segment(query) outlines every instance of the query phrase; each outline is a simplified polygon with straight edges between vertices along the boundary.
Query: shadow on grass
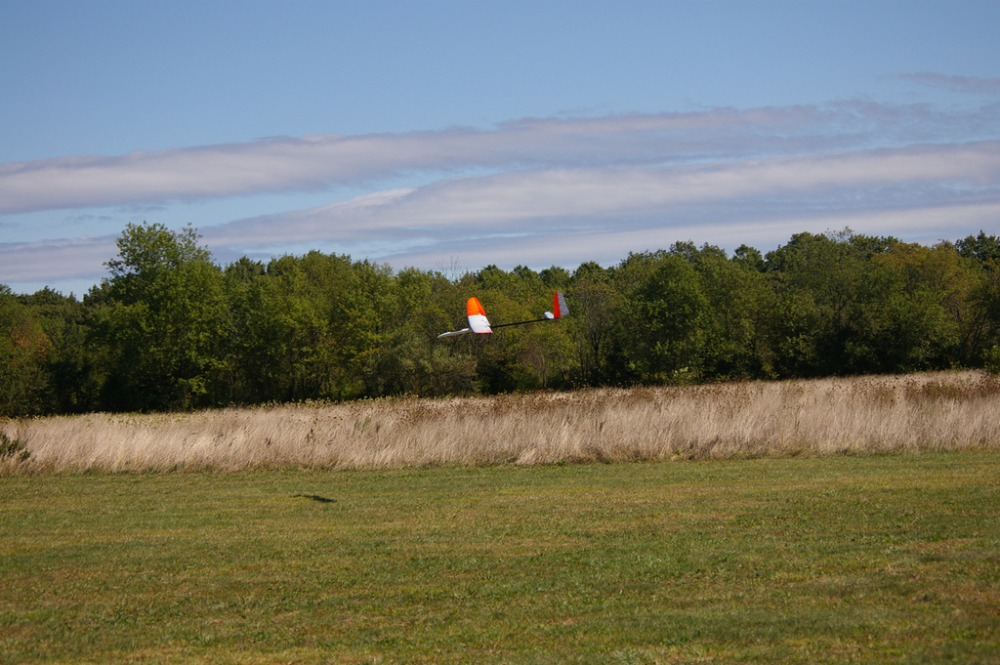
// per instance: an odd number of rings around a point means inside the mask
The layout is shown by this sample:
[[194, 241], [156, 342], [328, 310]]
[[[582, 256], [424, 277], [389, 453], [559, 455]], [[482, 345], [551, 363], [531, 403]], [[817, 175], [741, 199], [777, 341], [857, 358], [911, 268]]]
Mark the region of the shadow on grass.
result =
[[312, 500], [321, 503], [336, 503], [336, 500], [324, 497], [314, 494], [297, 494], [292, 496], [292, 498], [300, 498]]

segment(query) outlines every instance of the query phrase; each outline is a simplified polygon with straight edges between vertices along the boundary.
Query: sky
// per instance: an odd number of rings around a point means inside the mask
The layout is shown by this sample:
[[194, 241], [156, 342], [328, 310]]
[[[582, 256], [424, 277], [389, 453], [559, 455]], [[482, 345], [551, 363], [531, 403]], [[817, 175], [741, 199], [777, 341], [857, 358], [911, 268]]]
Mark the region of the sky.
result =
[[483, 1], [423, 2], [88, 1], [0, 0], [0, 283], [21, 294], [49, 287], [78, 297], [110, 275], [105, 264], [117, 255], [115, 240], [129, 223], [195, 228], [218, 264], [319, 251], [448, 274], [490, 266], [573, 269], [588, 260], [614, 266], [633, 252], [662, 250], [681, 240], [733, 250], [743, 244], [770, 252], [798, 233], [851, 231], [930, 245], [1000, 228], [1000, 2], [702, 0], [698, 2]]

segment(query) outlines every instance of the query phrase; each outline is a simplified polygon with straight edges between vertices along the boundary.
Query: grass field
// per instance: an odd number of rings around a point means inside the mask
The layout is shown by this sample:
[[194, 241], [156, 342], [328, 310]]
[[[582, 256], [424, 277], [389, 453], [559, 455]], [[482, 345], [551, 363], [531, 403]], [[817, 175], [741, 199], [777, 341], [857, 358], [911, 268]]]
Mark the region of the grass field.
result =
[[997, 663], [1000, 656], [1000, 451], [982, 449], [968, 452], [617, 464], [463, 467], [329, 472], [300, 470], [235, 473], [75, 474], [16, 476], [0, 479], [0, 663], [70, 663]]

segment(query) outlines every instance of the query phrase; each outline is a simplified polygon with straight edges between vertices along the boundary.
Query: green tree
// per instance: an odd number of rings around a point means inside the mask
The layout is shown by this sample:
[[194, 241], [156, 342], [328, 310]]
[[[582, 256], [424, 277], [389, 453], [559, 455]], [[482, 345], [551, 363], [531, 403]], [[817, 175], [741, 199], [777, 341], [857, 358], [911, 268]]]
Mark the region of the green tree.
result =
[[626, 354], [630, 362], [630, 370], [636, 372], [642, 381], [656, 383], [673, 382], [695, 376], [701, 367], [705, 341], [702, 320], [708, 309], [708, 302], [702, 290], [697, 273], [691, 263], [678, 252], [650, 257], [648, 266], [644, 265], [637, 271], [646, 275], [628, 295], [624, 306], [625, 322], [623, 329], [632, 347]]
[[732, 261], [756, 272], [765, 272], [767, 265], [760, 251], [745, 244], [743, 244], [735, 250]]
[[98, 350], [90, 343], [90, 311], [72, 295], [65, 296], [46, 287], [30, 295], [18, 296], [18, 300], [30, 311], [33, 318], [40, 324], [52, 347], [46, 362], [48, 381], [44, 412], [75, 413], [90, 411], [99, 408], [100, 389], [103, 378], [100, 371]]
[[288, 399], [288, 368], [284, 362], [289, 355], [286, 346], [295, 334], [283, 316], [288, 302], [278, 287], [277, 281], [268, 275], [263, 263], [243, 257], [225, 268], [224, 274], [224, 286], [229, 316], [229, 329], [225, 345], [227, 400], [239, 404], [249, 404]]
[[872, 371], [904, 372], [947, 367], [955, 363], [961, 354], [963, 321], [970, 317], [967, 303], [971, 286], [970, 264], [956, 253], [951, 246], [943, 244], [930, 248], [914, 244], [898, 243], [887, 252], [874, 258], [869, 270], [886, 277], [886, 294], [879, 307], [872, 307], [869, 316], [873, 344]]
[[611, 282], [611, 275], [595, 263], [583, 263], [575, 272], [567, 296], [571, 314], [564, 324], [571, 334], [576, 357], [575, 366], [581, 384], [591, 386], [596, 386], [613, 382], [618, 372], [611, 366], [614, 353], [620, 309], [622, 302], [619, 292]]
[[116, 241], [120, 255], [107, 263], [112, 277], [92, 292], [94, 303], [106, 304], [97, 322], [97, 332], [107, 349], [110, 367], [104, 390], [105, 405], [116, 410], [144, 410], [181, 409], [214, 403], [219, 378], [224, 374], [222, 347], [227, 334], [228, 319], [221, 272], [211, 261], [211, 253], [197, 245], [198, 234], [189, 227], [179, 232], [171, 231], [161, 224], [129, 225]]
[[849, 230], [838, 234], [816, 235], [805, 233], [795, 235], [787, 245], [767, 254], [766, 259], [780, 303], [775, 323], [777, 335], [774, 346], [785, 370], [795, 375], [817, 375], [850, 373], [854, 371], [850, 348], [855, 341], [853, 315], [868, 304], [859, 300], [866, 259], [864, 250], [850, 243]]
[[760, 332], [765, 314], [771, 309], [766, 277], [754, 263], [737, 259], [731, 260], [716, 252], [703, 252], [693, 261], [708, 308], [699, 321], [705, 338], [702, 369], [706, 378], [754, 378], [770, 376], [764, 359]]
[[47, 335], [28, 307], [20, 303], [7, 286], [0, 284], [0, 416], [18, 416], [39, 414], [46, 410], [46, 396], [49, 386], [49, 376], [45, 365], [52, 352], [52, 345]]
[[363, 379], [358, 370], [363, 347], [362, 337], [369, 323], [367, 314], [356, 306], [362, 295], [349, 257], [311, 252], [301, 258], [286, 256], [271, 261], [268, 265], [269, 292], [264, 302], [269, 306], [270, 322], [261, 325], [268, 331], [276, 331], [281, 341], [266, 350], [272, 357], [282, 401], [322, 398], [331, 399], [346, 399], [362, 395], [364, 391]]
[[451, 282], [439, 273], [428, 273], [412, 268], [404, 268], [387, 284], [391, 289], [391, 297], [382, 300], [385, 322], [378, 362], [372, 369], [374, 376], [369, 379], [378, 394], [405, 394], [419, 396], [439, 396], [468, 393], [475, 390], [476, 359], [461, 340], [439, 341], [436, 336], [453, 325], [450, 310], [457, 310], [461, 299]]
[[1000, 263], [1000, 237], [993, 235], [988, 235], [981, 231], [977, 236], [969, 236], [956, 242], [956, 251], [962, 257], [974, 260], [984, 265], [992, 261], [994, 265]]

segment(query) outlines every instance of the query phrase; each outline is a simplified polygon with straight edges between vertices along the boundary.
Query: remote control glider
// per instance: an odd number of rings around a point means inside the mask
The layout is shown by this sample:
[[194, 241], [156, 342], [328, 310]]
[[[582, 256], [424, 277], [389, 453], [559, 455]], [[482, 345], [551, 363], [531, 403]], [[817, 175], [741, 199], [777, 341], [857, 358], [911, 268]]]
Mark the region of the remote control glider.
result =
[[479, 300], [475, 297], [470, 298], [467, 303], [467, 314], [469, 327], [459, 330], [442, 333], [437, 339], [462, 335], [470, 333], [489, 334], [495, 329], [538, 322], [555, 320], [566, 316], [569, 312], [563, 293], [559, 291], [554, 294], [553, 312], [544, 312], [543, 318], [495, 325], [491, 325]]

